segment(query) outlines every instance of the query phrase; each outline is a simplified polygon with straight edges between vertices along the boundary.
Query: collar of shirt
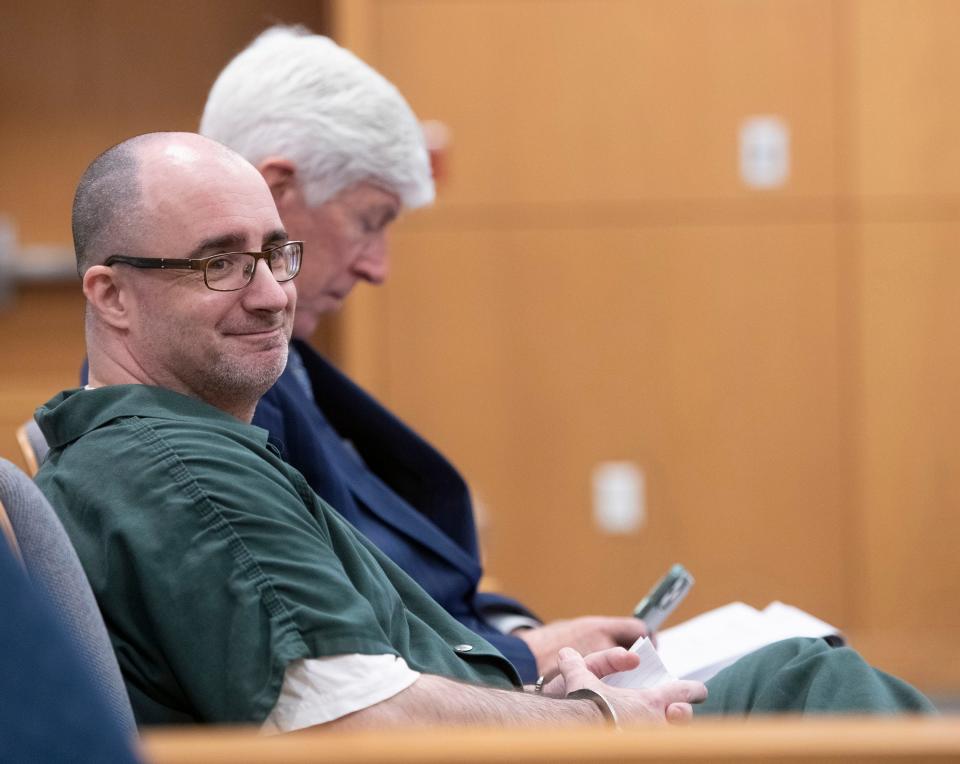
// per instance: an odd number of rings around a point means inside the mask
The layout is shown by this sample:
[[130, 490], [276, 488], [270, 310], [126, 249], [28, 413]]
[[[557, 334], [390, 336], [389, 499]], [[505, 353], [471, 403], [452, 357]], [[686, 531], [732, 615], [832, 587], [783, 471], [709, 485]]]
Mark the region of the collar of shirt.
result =
[[79, 388], [63, 391], [35, 410], [35, 418], [51, 449], [61, 447], [102, 426], [115, 419], [132, 416], [179, 420], [201, 418], [208, 422], [212, 421], [247, 437], [254, 437], [261, 445], [266, 446], [268, 434], [266, 430], [241, 421], [231, 415], [200, 400], [163, 388], [137, 384], [103, 386], [90, 390]]

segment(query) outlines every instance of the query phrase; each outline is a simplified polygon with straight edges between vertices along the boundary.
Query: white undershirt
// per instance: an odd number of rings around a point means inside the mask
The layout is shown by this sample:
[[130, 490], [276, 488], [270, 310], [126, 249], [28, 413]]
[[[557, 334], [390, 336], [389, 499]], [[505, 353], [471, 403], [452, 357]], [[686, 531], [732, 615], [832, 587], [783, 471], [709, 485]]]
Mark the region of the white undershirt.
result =
[[508, 635], [519, 629], [532, 629], [537, 628], [543, 625], [540, 621], [530, 616], [512, 613], [491, 613], [489, 612], [485, 614], [485, 619], [488, 624], [503, 634]]
[[288, 663], [278, 700], [261, 727], [262, 733], [271, 734], [293, 731], [325, 723], [384, 701], [409, 687], [419, 678], [420, 674], [410, 669], [403, 659], [392, 654], [378, 655], [347, 654], [329, 657], [301, 659]]

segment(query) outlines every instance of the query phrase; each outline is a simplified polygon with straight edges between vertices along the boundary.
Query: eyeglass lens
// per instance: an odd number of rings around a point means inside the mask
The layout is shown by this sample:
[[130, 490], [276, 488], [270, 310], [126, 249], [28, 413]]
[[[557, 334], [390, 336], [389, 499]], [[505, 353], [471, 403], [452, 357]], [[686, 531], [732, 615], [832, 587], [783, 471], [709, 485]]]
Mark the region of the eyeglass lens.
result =
[[[242, 288], [252, 280], [259, 257], [250, 253], [230, 253], [208, 259], [205, 270], [206, 285], [214, 289], [228, 291]], [[290, 280], [297, 274], [299, 262], [299, 244], [291, 243], [276, 248], [262, 255], [262, 259], [266, 260], [274, 276], [278, 282]]]

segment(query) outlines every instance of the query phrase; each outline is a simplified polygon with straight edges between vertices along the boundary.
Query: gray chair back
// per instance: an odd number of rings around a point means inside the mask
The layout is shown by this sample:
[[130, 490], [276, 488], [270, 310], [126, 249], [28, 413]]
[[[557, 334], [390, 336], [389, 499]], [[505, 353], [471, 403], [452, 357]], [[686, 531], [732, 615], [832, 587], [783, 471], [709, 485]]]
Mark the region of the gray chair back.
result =
[[74, 548], [52, 507], [30, 478], [15, 465], [4, 459], [0, 459], [0, 501], [5, 509], [28, 575], [46, 591], [85, 663], [101, 687], [112, 710], [128, 732], [135, 735], [136, 727], [133, 712], [107, 631], [90, 586]]
[[16, 437], [30, 476], [35, 476], [40, 467], [45, 460], [49, 451], [49, 447], [43, 434], [35, 420], [31, 418], [17, 429]]

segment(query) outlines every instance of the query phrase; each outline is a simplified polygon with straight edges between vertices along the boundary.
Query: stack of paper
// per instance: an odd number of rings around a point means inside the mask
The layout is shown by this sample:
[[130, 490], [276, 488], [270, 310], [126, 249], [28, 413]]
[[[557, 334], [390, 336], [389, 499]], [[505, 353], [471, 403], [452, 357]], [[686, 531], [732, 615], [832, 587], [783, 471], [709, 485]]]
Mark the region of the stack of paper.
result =
[[822, 637], [840, 634], [836, 628], [794, 607], [775, 601], [761, 612], [743, 603], [735, 602], [703, 614], [658, 634], [658, 652], [665, 665], [678, 677], [705, 681], [744, 655], [780, 640], [796, 637]]

